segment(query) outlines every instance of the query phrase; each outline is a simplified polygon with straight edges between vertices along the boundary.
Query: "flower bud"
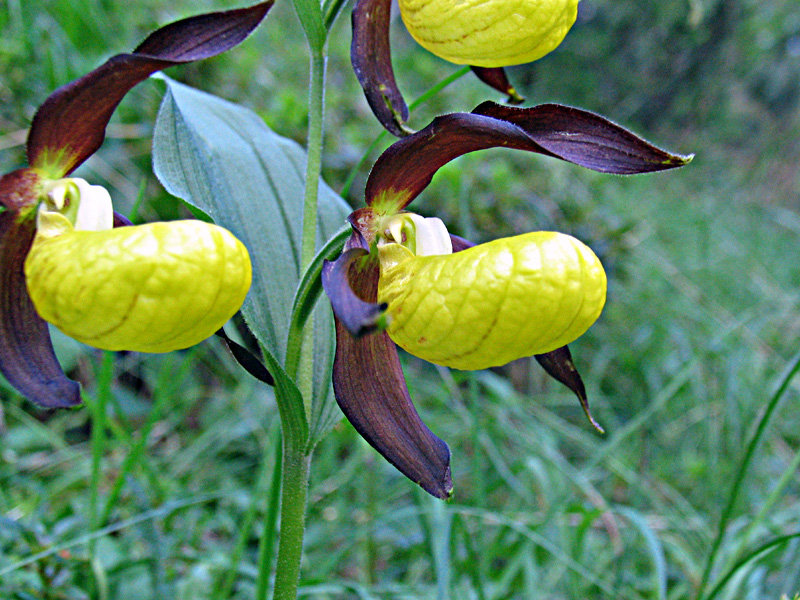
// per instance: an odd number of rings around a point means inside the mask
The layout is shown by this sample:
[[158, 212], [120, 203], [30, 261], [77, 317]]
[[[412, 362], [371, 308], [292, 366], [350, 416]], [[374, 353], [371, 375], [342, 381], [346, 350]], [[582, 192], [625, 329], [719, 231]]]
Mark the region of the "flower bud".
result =
[[251, 282], [251, 266], [248, 252], [241, 242], [223, 228], [199, 221], [164, 222], [96, 231], [79, 231], [59, 212], [40, 213], [40, 228], [25, 262], [25, 274], [29, 293], [39, 315], [68, 335], [84, 343], [101, 349], [166, 352], [191, 346], [212, 335], [241, 307]]
[[576, 20], [578, 0], [399, 0], [402, 18], [409, 32], [418, 43], [437, 56], [454, 63], [482, 67], [502, 67], [531, 62], [540, 58], [558, 46]]
[[598, 258], [586, 245], [571, 236], [554, 232], [534, 232], [514, 237], [500, 239], [453, 254], [417, 256], [400, 244], [386, 244], [378, 247], [381, 262], [378, 301], [387, 303], [391, 320], [387, 331], [392, 340], [411, 354], [440, 365], [467, 370], [474, 370], [503, 365], [518, 358], [547, 353], [570, 343], [584, 333], [600, 315], [606, 297], [606, 277]]

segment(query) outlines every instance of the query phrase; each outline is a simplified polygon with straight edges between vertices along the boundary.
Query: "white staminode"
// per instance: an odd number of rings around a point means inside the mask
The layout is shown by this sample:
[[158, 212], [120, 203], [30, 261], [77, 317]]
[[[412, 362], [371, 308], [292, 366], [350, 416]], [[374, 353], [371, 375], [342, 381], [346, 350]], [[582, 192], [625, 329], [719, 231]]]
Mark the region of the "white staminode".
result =
[[387, 226], [388, 231], [394, 241], [406, 247], [414, 254], [418, 256], [426, 256], [452, 254], [453, 250], [450, 235], [441, 219], [434, 217], [428, 218], [412, 213], [402, 213], [392, 217]]
[[101, 186], [91, 184], [80, 178], [68, 178], [53, 182], [47, 191], [44, 202], [39, 207], [40, 225], [42, 213], [60, 213], [71, 222], [75, 230], [97, 231], [106, 230], [113, 228], [113, 208], [111, 198], [107, 190]]

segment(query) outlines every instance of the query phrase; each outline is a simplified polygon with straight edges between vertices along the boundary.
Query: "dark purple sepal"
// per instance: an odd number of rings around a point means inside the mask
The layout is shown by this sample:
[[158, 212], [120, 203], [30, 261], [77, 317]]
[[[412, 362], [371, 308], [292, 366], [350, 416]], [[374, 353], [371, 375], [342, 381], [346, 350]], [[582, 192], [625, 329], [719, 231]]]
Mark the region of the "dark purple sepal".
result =
[[24, 273], [24, 262], [35, 235], [35, 222], [34, 218], [20, 219], [18, 211], [8, 210], [0, 214], [0, 370], [11, 385], [32, 402], [46, 408], [62, 408], [75, 406], [81, 403], [80, 389], [78, 384], [65, 375], [55, 355], [46, 322], [39, 317], [28, 294]]
[[130, 54], [116, 55], [88, 74], [58, 89], [41, 105], [33, 119], [27, 142], [29, 164], [44, 169], [51, 178], [63, 177], [78, 166], [100, 147], [105, 137], [105, 129], [114, 110], [128, 91], [153, 73], [164, 68], [210, 57], [222, 53], [243, 41], [262, 20], [275, 0], [270, 0], [247, 8], [201, 15], [181, 20], [163, 27], [152, 34]]
[[360, 337], [385, 327], [385, 317], [386, 305], [362, 300], [351, 288], [351, 281], [370, 276], [378, 278], [378, 271], [372, 267], [369, 253], [365, 248], [348, 248], [334, 261], [324, 261], [321, 277], [323, 287], [331, 303], [334, 313], [345, 328], [352, 336]]
[[[436, 498], [447, 499], [452, 493], [452, 483], [450, 471], [450, 454], [447, 445], [430, 431], [420, 418], [410, 398], [395, 344], [385, 332], [358, 337], [353, 336], [334, 312], [336, 327], [336, 351], [333, 369], [333, 383], [336, 400], [345, 416], [363, 438], [403, 474]], [[378, 260], [367, 260], [351, 282], [353, 294], [366, 304], [376, 305], [379, 270]], [[346, 252], [358, 249], [350, 248]]]
[[644, 173], [682, 166], [693, 157], [671, 154], [659, 149], [612, 122], [586, 111], [552, 104], [528, 108], [515, 108], [487, 102], [477, 107], [473, 113], [455, 113], [437, 117], [425, 128], [394, 143], [378, 158], [367, 180], [365, 192], [367, 204], [379, 214], [393, 214], [403, 209], [427, 186], [438, 169], [455, 158], [474, 151], [497, 147], [511, 148], [543, 154], [598, 171], [620, 174]]
[[132, 226], [133, 224], [128, 218], [121, 214], [115, 211], [113, 214], [113, 227], [117, 227]]
[[509, 82], [504, 68], [501, 67], [491, 68], [471, 66], [473, 73], [484, 83], [496, 90], [508, 96], [507, 102], [514, 105], [524, 103], [524, 99]]
[[450, 234], [450, 236], [453, 252], [456, 253], [467, 249], [475, 246], [475, 243], [456, 235]]
[[521, 129], [513, 124], [490, 117], [469, 113], [453, 113], [437, 117], [425, 128], [394, 143], [378, 158], [369, 175], [365, 189], [366, 203], [380, 214], [394, 214], [400, 211], [425, 189], [438, 169], [455, 158], [474, 151], [501, 146], [537, 151], [541, 151], [540, 147]]
[[581, 377], [576, 368], [572, 359], [568, 346], [564, 346], [553, 351], [543, 354], [535, 355], [536, 359], [548, 374], [574, 392], [578, 398], [586, 416], [595, 429], [601, 433], [605, 433], [604, 429], [600, 426], [591, 414], [584, 384]]
[[275, 380], [261, 360], [246, 348], [231, 339], [223, 329], [219, 329], [215, 334], [224, 340], [235, 360], [253, 377], [271, 386], [275, 386]]
[[529, 108], [510, 107], [491, 102], [483, 102], [472, 113], [490, 116], [519, 126], [543, 149], [552, 156], [596, 171], [617, 174], [638, 174], [680, 167], [691, 161], [694, 155], [681, 155], [670, 153], [651, 144], [630, 131], [596, 114], [581, 109], [555, 104], [544, 104]]
[[362, 437], [403, 474], [435, 497], [445, 499], [450, 497], [453, 489], [450, 471], [450, 454], [447, 445], [430, 431], [420, 418], [410, 399], [395, 345], [385, 332], [358, 338], [352, 337], [342, 323], [336, 318], [337, 347], [333, 373], [334, 393], [342, 412]]
[[369, 105], [381, 124], [392, 134], [402, 137], [413, 132], [404, 125], [409, 117], [409, 111], [395, 80], [391, 59], [389, 36], [391, 9], [391, 0], [357, 0], [352, 15], [352, 27], [351, 62], [357, 78], [364, 92]]

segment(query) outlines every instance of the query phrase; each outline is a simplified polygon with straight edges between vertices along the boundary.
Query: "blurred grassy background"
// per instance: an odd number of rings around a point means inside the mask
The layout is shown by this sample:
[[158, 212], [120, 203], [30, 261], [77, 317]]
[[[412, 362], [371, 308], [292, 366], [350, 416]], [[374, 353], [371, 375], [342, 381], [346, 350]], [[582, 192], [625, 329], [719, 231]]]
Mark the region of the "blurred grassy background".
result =
[[[429, 426], [451, 445], [456, 498], [446, 505], [427, 497], [399, 475], [342, 422], [315, 452], [302, 593], [309, 598], [463, 599], [694, 598], [743, 454], [760, 416], [800, 346], [800, 111], [800, 15], [793, 0], [694, 0], [662, 3], [581, 1], [579, 21], [560, 48], [539, 62], [508, 71], [529, 104], [554, 100], [598, 112], [672, 151], [698, 154], [691, 165], [678, 171], [632, 178], [593, 174], [546, 158], [499, 150], [466, 156], [443, 169], [416, 205], [419, 212], [441, 216], [453, 232], [478, 240], [551, 227], [577, 235], [597, 250], [610, 275], [608, 306], [597, 324], [571, 347], [606, 436], [593, 433], [572, 396], [525, 359], [497, 372], [450, 372], [410, 358], [405, 361], [412, 397]], [[248, 379], [215, 340], [172, 355], [104, 355], [58, 336], [57, 347], [65, 367], [84, 383], [88, 399], [110, 393], [112, 407], [103, 456], [92, 456], [90, 410], [39, 412], [0, 381], [0, 597], [15, 598], [253, 598], [258, 539], [268, 500], [278, 422], [271, 391]], [[124, 5], [106, 0], [4, 0], [0, 5], [0, 162], [2, 173], [22, 165], [25, 131], [38, 104], [54, 89], [135, 45], [156, 26], [190, 14], [238, 5], [230, 1], [146, 0]], [[305, 136], [305, 45], [290, 3], [280, 1], [251, 40], [222, 57], [169, 71], [169, 75], [251, 107], [278, 132], [302, 142]], [[774, 538], [800, 532], [800, 382], [794, 381], [783, 398], [745, 478], [710, 579], [717, 582], [737, 561]], [[177, 217], [185, 210], [162, 191], [150, 171], [150, 138], [163, 84], [147, 81], [129, 94], [112, 121], [107, 142], [78, 174], [109, 187], [118, 210], [140, 220]], [[325, 177], [338, 190], [380, 129], [366, 106], [348, 63], [349, 19], [345, 13], [334, 28], [330, 45]], [[719, 591], [718, 598], [776, 599], [800, 591], [800, 540], [793, 537], [746, 562]], [[401, 88], [411, 100], [457, 69], [416, 47], [398, 21], [393, 28], [394, 62]], [[471, 108], [498, 96], [467, 75], [413, 113], [411, 125], [420, 129], [437, 113]], [[358, 172], [349, 202], [360, 207], [367, 169]], [[90, 543], [98, 549], [99, 562], [88, 563]], [[92, 481], [93, 460], [102, 476]]]

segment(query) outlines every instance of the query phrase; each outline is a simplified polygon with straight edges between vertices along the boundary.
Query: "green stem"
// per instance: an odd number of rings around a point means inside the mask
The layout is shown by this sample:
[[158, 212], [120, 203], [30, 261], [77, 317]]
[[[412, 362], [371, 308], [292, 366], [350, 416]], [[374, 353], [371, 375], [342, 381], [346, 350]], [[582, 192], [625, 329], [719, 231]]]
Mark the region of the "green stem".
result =
[[305, 525], [307, 493], [310, 469], [311, 455], [306, 453], [304, 449], [293, 448], [294, 444], [288, 439], [284, 437], [280, 530], [273, 600], [296, 600]]
[[[267, 505], [264, 518], [264, 525], [258, 548], [258, 575], [255, 600], [266, 600], [268, 594], [269, 578], [271, 570], [271, 562], [276, 532], [276, 527], [280, 496], [283, 457], [282, 448], [282, 438], [280, 434], [276, 438], [275, 448], [268, 447], [267, 452], [273, 452], [274, 466], [267, 499]], [[230, 596], [229, 592], [227, 595], [220, 595], [219, 598], [226, 598]], [[267, 465], [267, 457], [265, 453], [263, 464]]]
[[301, 253], [301, 271], [302, 273], [315, 257], [319, 181], [321, 173], [321, 166], [324, 122], [325, 80], [327, 62], [326, 49], [318, 53], [311, 50], [309, 105], [309, 124], [307, 146], [307, 157]]
[[[306, 448], [308, 437], [295, 435], [282, 418], [283, 434], [283, 450], [280, 528], [273, 600], [295, 600], [297, 596], [305, 526], [306, 508], [311, 457], [311, 451]], [[324, 121], [325, 79], [327, 60], [327, 47], [324, 43], [319, 49], [310, 43], [309, 121], [301, 254], [301, 274], [314, 261], [316, 246], [319, 182], [321, 173]], [[313, 319], [309, 318], [303, 331], [297, 333], [302, 336], [299, 365], [296, 375], [292, 374], [305, 407], [306, 420], [310, 418], [313, 387]], [[287, 365], [297, 360], [297, 356], [287, 356]], [[290, 339], [287, 347], [298, 348]]]

